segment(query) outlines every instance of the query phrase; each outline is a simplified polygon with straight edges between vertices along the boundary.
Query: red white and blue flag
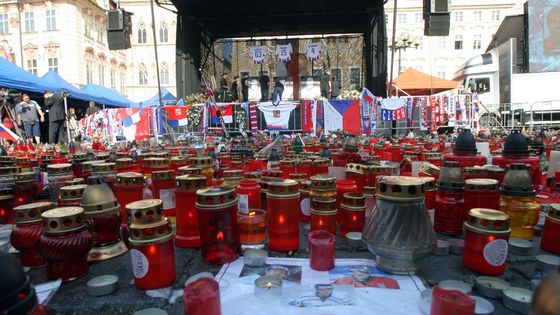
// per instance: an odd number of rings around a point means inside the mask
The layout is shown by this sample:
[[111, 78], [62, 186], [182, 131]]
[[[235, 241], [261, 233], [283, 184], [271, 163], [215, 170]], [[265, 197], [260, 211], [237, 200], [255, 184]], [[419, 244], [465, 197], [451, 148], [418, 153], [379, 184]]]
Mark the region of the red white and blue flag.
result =
[[4, 125], [0, 123], [0, 138], [6, 139], [14, 142], [20, 140], [20, 137], [18, 136], [8, 128], [4, 126]]
[[366, 100], [369, 104], [373, 105], [375, 100], [375, 97], [373, 93], [366, 88], [363, 88], [362, 97], [362, 99]]
[[355, 134], [361, 134], [360, 99], [355, 99], [353, 100], [328, 100], [323, 101], [324, 129], [325, 132], [331, 132], [339, 130], [343, 130]]

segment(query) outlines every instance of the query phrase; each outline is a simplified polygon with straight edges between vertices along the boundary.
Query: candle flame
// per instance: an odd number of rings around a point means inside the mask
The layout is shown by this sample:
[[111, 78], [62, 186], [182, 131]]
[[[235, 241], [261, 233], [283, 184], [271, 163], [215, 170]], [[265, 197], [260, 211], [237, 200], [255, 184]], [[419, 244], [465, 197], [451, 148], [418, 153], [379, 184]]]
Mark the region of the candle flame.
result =
[[255, 216], [256, 213], [254, 212], [249, 212], [249, 216]]
[[352, 221], [355, 222], [357, 221], [357, 218], [354, 214], [352, 217]]
[[278, 221], [279, 219], [279, 224], [284, 224], [285, 220], [283, 215], [280, 215]]
[[192, 219], [193, 217], [193, 216], [192, 212], [188, 212], [188, 217]]
[[218, 232], [216, 237], [219, 242], [220, 240], [220, 242], [224, 240], [224, 235], [222, 231], [220, 231]]
[[156, 246], [154, 245], [150, 245], [148, 249], [149, 254], [151, 255], [155, 255], [157, 251]]
[[267, 284], [267, 288], [269, 291], [272, 287], [272, 284], [273, 283], [269, 282]]
[[322, 219], [320, 219], [318, 223], [319, 226], [323, 226], [324, 224]]

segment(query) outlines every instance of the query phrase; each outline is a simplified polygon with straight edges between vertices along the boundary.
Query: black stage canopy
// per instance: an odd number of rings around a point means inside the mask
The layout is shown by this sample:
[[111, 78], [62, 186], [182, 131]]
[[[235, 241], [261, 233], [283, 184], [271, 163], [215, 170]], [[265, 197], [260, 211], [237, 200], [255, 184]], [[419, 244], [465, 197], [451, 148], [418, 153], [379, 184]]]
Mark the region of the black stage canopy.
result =
[[228, 38], [269, 36], [310, 35], [352, 33], [359, 33], [364, 35], [364, 57], [366, 61], [366, 85], [374, 94], [383, 96], [385, 92], [387, 44], [383, 4], [383, 0], [283, 0], [279, 1], [267, 0], [159, 0], [157, 4], [164, 5], [166, 1], [171, 1], [178, 11], [177, 36], [177, 75], [178, 95], [182, 97], [198, 90], [200, 85], [201, 45], [206, 45], [217, 39]]

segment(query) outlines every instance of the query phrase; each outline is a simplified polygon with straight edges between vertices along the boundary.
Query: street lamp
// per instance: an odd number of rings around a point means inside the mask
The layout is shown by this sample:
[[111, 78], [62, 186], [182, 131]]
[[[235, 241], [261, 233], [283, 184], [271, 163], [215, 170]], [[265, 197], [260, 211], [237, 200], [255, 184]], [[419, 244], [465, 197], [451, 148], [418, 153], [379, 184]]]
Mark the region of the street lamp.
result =
[[[404, 51], [408, 48], [414, 47], [416, 50], [420, 44], [414, 36], [412, 36], [407, 32], [403, 32], [400, 36], [398, 41], [396, 41], [388, 47], [393, 51], [398, 51], [398, 72], [401, 68], [401, 51], [404, 50]], [[393, 70], [393, 65], [391, 65], [391, 78], [389, 86], [389, 96], [392, 95], [393, 83], [393, 78], [392, 74]]]

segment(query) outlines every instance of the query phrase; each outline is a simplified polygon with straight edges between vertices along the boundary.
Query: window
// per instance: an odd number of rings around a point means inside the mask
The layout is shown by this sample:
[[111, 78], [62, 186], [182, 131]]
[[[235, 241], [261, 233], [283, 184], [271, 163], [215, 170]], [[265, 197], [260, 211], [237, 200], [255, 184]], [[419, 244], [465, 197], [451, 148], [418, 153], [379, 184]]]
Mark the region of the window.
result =
[[476, 92], [479, 94], [483, 94], [489, 92], [490, 92], [490, 79], [488, 78], [476, 78], [475, 80], [476, 88]]
[[116, 90], [116, 74], [115, 70], [111, 69], [110, 74], [110, 85], [111, 89]]
[[481, 37], [483, 37], [479, 34], [475, 34], [474, 36], [473, 34], [473, 49], [481, 49]]
[[98, 67], [99, 85], [105, 86], [105, 67], [101, 64], [99, 64]]
[[332, 77], [336, 78], [336, 80], [340, 83], [338, 84], [342, 84], [342, 73], [341, 69], [337, 68], [333, 68], [332, 67], [331, 72]]
[[100, 20], [98, 24], [97, 22], [97, 39], [99, 42], [103, 42], [104, 38], [105, 28], [104, 29], [104, 25]]
[[360, 84], [360, 75], [361, 77], [360, 69], [358, 68], [350, 68], [350, 78], [349, 76], [350, 81], [351, 89], [355, 88], [355, 86], [359, 86]]
[[423, 48], [423, 36], [421, 35], [417, 37], [416, 36], [416, 41], [418, 45], [417, 48], [418, 50], [422, 50]]
[[55, 9], [48, 9], [45, 11], [46, 23], [46, 30], [56, 30], [56, 13]]
[[387, 14], [385, 14], [385, 21], [387, 25], [389, 22], [389, 15]]
[[54, 57], [49, 57], [48, 60], [48, 66], [49, 70], [51, 70], [57, 73], [58, 73], [58, 58]]
[[160, 67], [160, 81], [161, 85], [168, 85], [169, 83], [169, 72], [167, 63], [163, 62], [161, 66]]
[[34, 32], [35, 30], [34, 17], [34, 13], [33, 11], [29, 11], [24, 13], [25, 28], [25, 32]]
[[146, 30], [145, 25], [144, 23], [140, 23], [138, 30], [138, 43], [141, 44], [145, 44], [147, 41], [147, 34]]
[[147, 70], [145, 64], [141, 63], [139, 66], [138, 70], [139, 72], [139, 85], [147, 85], [148, 83], [148, 77]]
[[456, 36], [455, 34], [455, 39], [454, 46], [455, 50], [462, 50], [463, 48], [463, 35], [459, 34], [458, 34]]
[[397, 18], [398, 23], [401, 24], [406, 24], [406, 13], [398, 13]]
[[125, 95], [126, 95], [125, 87], [126, 85], [125, 74], [124, 72], [120, 72], [120, 92]]
[[246, 71], [240, 71], [240, 77], [242, 78], [246, 76], [248, 77], [250, 76], [250, 72]]
[[163, 43], [167, 43], [168, 41], [168, 28], [166, 23], [164, 22], [160, 25], [159, 34], [160, 42]]
[[88, 36], [86, 37], [91, 37], [92, 31], [92, 17], [86, 15], [84, 18], [84, 35]]
[[481, 21], [482, 19], [482, 11], [474, 11], [474, 20], [477, 21]]
[[436, 44], [437, 49], [444, 50], [446, 49], [446, 45], [447, 37], [443, 36], [438, 36], [437, 39]]
[[446, 75], [446, 71], [445, 66], [444, 66], [441, 65], [437, 67], [437, 71], [436, 76], [440, 78], [444, 79]]
[[493, 10], [491, 13], [491, 19], [494, 21], [499, 21], [500, 19], [500, 11], [498, 10]]
[[7, 13], [3, 13], [1, 14], [0, 15], [0, 34], [5, 34], [9, 33], [9, 16]]
[[91, 60], [87, 60], [86, 63], [86, 83], [93, 83], [93, 63]]
[[37, 75], [37, 59], [28, 59], [27, 62], [27, 71], [35, 75]]
[[313, 69], [313, 71], [312, 76], [314, 77], [318, 77], [322, 76], [323, 72], [322, 69]]
[[463, 20], [463, 12], [455, 12], [454, 15], [455, 22], [462, 22]]
[[417, 13], [419, 12], [415, 13], [415, 23], [421, 23], [423, 20], [423, 13]]

